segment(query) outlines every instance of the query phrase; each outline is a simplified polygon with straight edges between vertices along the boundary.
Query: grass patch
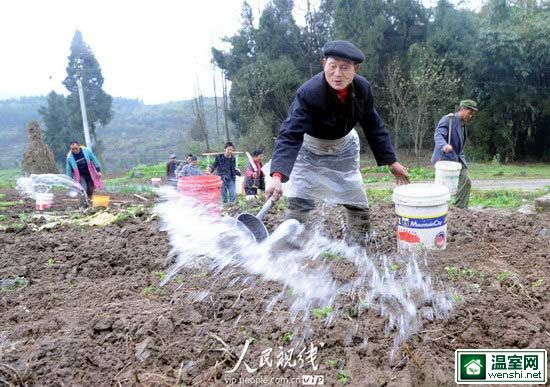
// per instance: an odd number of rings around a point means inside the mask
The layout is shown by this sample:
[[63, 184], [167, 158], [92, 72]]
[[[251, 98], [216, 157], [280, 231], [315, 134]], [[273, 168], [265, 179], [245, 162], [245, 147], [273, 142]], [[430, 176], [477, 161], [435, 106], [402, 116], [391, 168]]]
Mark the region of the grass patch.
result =
[[393, 189], [389, 188], [384, 188], [380, 189], [376, 188], [367, 188], [366, 192], [370, 203], [375, 203], [379, 202], [384, 203], [391, 203], [392, 201], [392, 197]]
[[20, 170], [15, 168], [13, 169], [6, 169], [0, 170], [0, 188], [3, 189], [15, 188], [17, 179], [20, 177]]
[[[550, 163], [510, 164], [503, 164], [496, 162], [490, 162], [482, 163], [470, 162], [468, 166], [469, 175], [471, 179], [482, 180], [488, 180], [499, 179], [503, 180], [510, 179], [550, 179]], [[365, 183], [372, 183], [390, 181], [395, 180], [387, 166], [367, 166], [360, 169]], [[416, 166], [412, 163], [402, 162], [407, 167], [411, 181], [414, 182], [435, 180], [435, 168], [430, 165], [422, 165]]]
[[546, 163], [513, 164], [503, 164], [496, 162], [491, 162], [487, 163], [468, 163], [468, 169], [470, 178], [475, 179], [531, 179], [550, 178], [550, 164]]
[[14, 206], [19, 203], [15, 201], [0, 201], [0, 208], [5, 207], [10, 207]]
[[526, 203], [527, 202], [531, 202], [536, 198], [546, 194], [550, 192], [550, 186], [546, 186], [545, 188], [536, 190], [535, 192], [527, 192], [519, 190], [502, 189], [496, 190], [472, 190], [469, 205], [472, 206], [490, 207], [501, 208], [517, 208]]

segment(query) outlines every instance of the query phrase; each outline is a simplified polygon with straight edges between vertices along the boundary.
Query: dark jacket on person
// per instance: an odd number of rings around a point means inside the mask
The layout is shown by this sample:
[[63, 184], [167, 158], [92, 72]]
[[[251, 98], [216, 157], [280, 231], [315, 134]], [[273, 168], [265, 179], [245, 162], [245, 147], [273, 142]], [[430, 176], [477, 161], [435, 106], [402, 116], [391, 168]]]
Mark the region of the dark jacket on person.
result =
[[248, 195], [255, 195], [258, 189], [265, 191], [265, 177], [263, 172], [261, 168], [263, 166], [261, 162], [256, 162], [256, 168], [258, 171], [259, 176], [255, 180], [253, 176], [254, 169], [250, 163], [249, 164], [246, 171], [246, 175], [244, 183], [245, 193]]
[[[435, 130], [434, 139], [435, 145], [431, 160], [432, 164], [434, 164], [438, 161], [442, 160], [460, 162], [467, 169], [467, 163], [464, 151], [464, 146], [467, 136], [466, 126], [461, 121], [456, 113], [450, 115], [446, 115], [441, 118]], [[453, 151], [447, 153], [443, 152], [443, 148], [449, 143], [449, 122], [452, 122], [452, 128], [450, 141]]]
[[347, 98], [345, 103], [339, 103], [336, 91], [327, 83], [323, 71], [310, 79], [299, 88], [289, 110], [288, 117], [282, 124], [276, 141], [271, 164], [271, 174], [278, 172], [283, 175], [282, 182], [287, 181], [303, 142], [303, 137], [305, 133], [317, 138], [332, 140], [341, 138], [348, 134], [358, 122], [361, 126], [378, 165], [389, 165], [397, 160], [388, 132], [374, 105], [370, 84], [365, 78], [355, 75], [349, 90]]
[[176, 170], [179, 165], [179, 163], [175, 160], [171, 160], [167, 163], [166, 168], [166, 174], [167, 178], [171, 179], [176, 178]]
[[213, 173], [216, 169], [219, 175], [223, 181], [227, 182], [235, 180], [235, 176], [239, 176], [241, 175], [240, 171], [236, 167], [236, 160], [235, 156], [228, 158], [223, 154], [221, 154], [216, 156], [213, 164], [209, 168]]

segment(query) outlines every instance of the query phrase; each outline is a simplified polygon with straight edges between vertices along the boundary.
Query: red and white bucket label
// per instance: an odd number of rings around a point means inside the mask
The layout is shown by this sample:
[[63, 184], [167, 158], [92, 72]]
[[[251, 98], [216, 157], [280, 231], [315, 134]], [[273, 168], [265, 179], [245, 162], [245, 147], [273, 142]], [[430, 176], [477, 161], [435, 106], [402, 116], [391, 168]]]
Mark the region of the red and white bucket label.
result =
[[446, 213], [438, 216], [420, 218], [416, 217], [409, 217], [402, 215], [398, 215], [397, 236], [399, 249], [414, 249], [418, 248], [437, 249], [446, 249], [447, 232]]

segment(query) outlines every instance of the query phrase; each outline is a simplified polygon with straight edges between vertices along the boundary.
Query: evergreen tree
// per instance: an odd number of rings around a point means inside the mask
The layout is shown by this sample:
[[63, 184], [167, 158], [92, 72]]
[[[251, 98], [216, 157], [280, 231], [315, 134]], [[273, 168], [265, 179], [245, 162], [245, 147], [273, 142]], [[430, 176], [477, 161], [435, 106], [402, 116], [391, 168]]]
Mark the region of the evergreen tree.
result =
[[[67, 76], [63, 82], [64, 85], [70, 93], [67, 99], [67, 106], [69, 118], [67, 123], [74, 129], [81, 130], [82, 126], [82, 120], [77, 83], [77, 79], [81, 78], [91, 138], [97, 148], [96, 128], [98, 124], [105, 125], [112, 119], [112, 97], [102, 89], [104, 81], [100, 66], [91, 49], [84, 41], [81, 32], [77, 30], [73, 37], [71, 45], [71, 53], [68, 58], [69, 62], [67, 68]], [[101, 153], [100, 148], [96, 152]]]
[[64, 164], [70, 141], [74, 140], [81, 141], [84, 137], [82, 131], [76, 131], [68, 126], [68, 114], [65, 97], [52, 91], [47, 98], [47, 106], [39, 108], [39, 112], [45, 124], [46, 128], [44, 132], [44, 141], [48, 144], [54, 155], [56, 163], [60, 166]]

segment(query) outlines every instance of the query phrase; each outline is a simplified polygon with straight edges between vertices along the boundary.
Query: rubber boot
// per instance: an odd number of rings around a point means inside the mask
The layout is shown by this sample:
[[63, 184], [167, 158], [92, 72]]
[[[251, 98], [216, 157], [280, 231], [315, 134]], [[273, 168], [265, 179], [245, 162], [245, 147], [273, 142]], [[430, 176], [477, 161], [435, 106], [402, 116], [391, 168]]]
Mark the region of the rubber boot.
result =
[[289, 197], [287, 201], [287, 210], [285, 216], [286, 220], [294, 219], [303, 224], [306, 225], [309, 223], [311, 211], [315, 206], [314, 201], [295, 197]]
[[349, 244], [358, 244], [361, 246], [366, 248], [370, 237], [370, 212], [369, 208], [363, 208], [348, 206], [346, 206], [346, 231], [345, 241]]

